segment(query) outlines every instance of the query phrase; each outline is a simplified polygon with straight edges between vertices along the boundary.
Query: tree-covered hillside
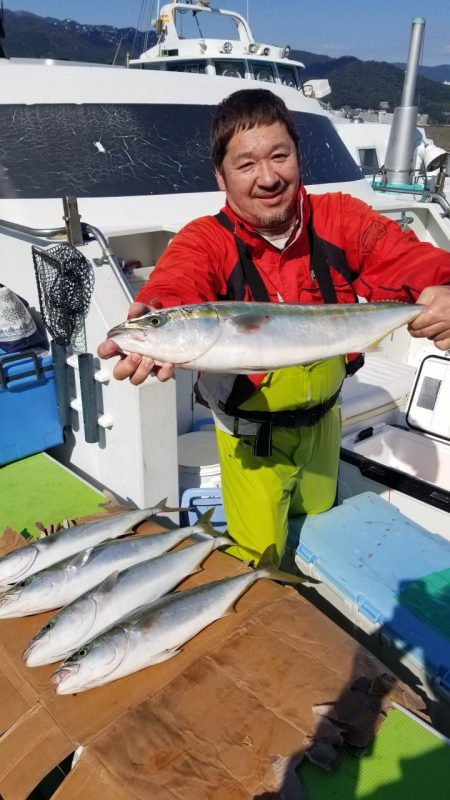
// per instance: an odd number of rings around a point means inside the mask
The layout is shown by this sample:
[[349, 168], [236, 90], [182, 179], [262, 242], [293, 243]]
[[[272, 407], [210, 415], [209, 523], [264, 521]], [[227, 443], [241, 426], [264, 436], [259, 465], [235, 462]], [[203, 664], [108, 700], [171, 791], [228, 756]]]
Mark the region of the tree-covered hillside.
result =
[[[377, 109], [381, 101], [387, 101], [392, 108], [400, 103], [404, 80], [404, 71], [386, 62], [362, 61], [349, 57], [345, 57], [326, 62], [311, 63], [307, 66], [303, 74], [304, 81], [315, 78], [328, 78], [332, 91], [328, 99], [334, 109], [347, 105], [353, 108], [370, 108]], [[436, 122], [446, 121], [443, 112], [450, 112], [450, 87], [419, 75], [416, 90], [416, 103], [420, 112], [429, 114], [430, 118]]]
[[[153, 31], [147, 33], [131, 28], [120, 29], [110, 26], [83, 25], [72, 20], [61, 20], [43, 17], [27, 12], [15, 12], [5, 9], [5, 32], [4, 48], [7, 56], [52, 58], [104, 63], [125, 64], [127, 52], [133, 58], [155, 43], [156, 37]], [[336, 109], [346, 105], [355, 108], [378, 108], [381, 101], [387, 101], [392, 108], [400, 102], [404, 77], [404, 70], [386, 62], [359, 60], [349, 55], [337, 59], [324, 55], [297, 50], [291, 50], [291, 57], [305, 64], [303, 82], [315, 78], [325, 78], [329, 80], [332, 92], [328, 99], [332, 107]], [[431, 122], [441, 123], [447, 121], [444, 112], [450, 112], [450, 87], [421, 75], [418, 80], [416, 101], [420, 111], [429, 114]], [[444, 65], [439, 68], [439, 76], [448, 66]]]
[[[111, 26], [103, 26], [83, 25], [71, 20], [59, 20], [47, 17], [46, 18], [27, 12], [15, 12], [5, 9], [4, 16], [4, 24], [6, 36], [3, 46], [8, 56], [23, 57], [64, 59], [88, 62], [109, 63], [113, 62], [119, 43], [120, 47], [115, 63], [124, 65], [127, 51], [133, 57], [137, 57], [144, 48], [146, 34], [133, 28], [118, 29]], [[147, 47], [155, 43], [155, 32], [150, 32]]]

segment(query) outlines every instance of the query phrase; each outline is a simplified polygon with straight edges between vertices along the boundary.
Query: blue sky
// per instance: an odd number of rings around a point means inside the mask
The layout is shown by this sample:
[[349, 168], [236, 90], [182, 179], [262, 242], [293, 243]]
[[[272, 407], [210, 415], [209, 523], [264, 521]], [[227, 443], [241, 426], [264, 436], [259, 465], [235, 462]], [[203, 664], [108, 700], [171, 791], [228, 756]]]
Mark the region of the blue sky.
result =
[[[236, 10], [245, 16], [248, 8], [251, 27], [256, 39], [282, 45], [289, 44], [293, 47], [336, 57], [349, 54], [365, 60], [406, 61], [412, 18], [422, 15], [426, 20], [424, 49], [422, 63], [429, 65], [450, 63], [450, 0], [327, 0], [212, 0], [212, 6]], [[26, 10], [45, 16], [52, 16], [60, 19], [70, 18], [82, 23], [95, 24], [109, 24], [119, 27], [131, 26], [144, 28], [143, 21], [156, 16], [157, 0], [4, 0], [4, 6], [12, 10]]]

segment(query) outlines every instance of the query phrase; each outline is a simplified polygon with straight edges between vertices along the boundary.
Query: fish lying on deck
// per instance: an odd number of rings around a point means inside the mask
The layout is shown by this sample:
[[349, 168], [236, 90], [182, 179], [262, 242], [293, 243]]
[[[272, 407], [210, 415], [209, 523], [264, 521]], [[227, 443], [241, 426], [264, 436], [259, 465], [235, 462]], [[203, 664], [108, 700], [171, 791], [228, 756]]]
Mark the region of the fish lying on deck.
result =
[[110, 682], [154, 664], [168, 660], [178, 654], [184, 644], [217, 619], [232, 613], [235, 602], [253, 583], [262, 578], [271, 578], [296, 583], [312, 583], [312, 579], [282, 573], [272, 566], [258, 568], [250, 572], [169, 595], [137, 611], [85, 645], [66, 660], [56, 671], [52, 677], [58, 694], [77, 693]]
[[155, 535], [129, 537], [121, 540], [107, 541], [95, 547], [87, 549], [50, 567], [29, 576], [0, 596], [0, 618], [9, 618], [29, 615], [62, 607], [73, 601], [85, 592], [96, 586], [113, 573], [166, 552], [193, 534], [214, 531], [209, 521], [215, 510], [211, 509], [193, 526], [178, 528]]
[[19, 581], [88, 548], [96, 545], [108, 539], [114, 539], [124, 534], [146, 519], [159, 513], [167, 513], [181, 510], [166, 506], [167, 497], [155, 506], [143, 510], [138, 509], [120, 514], [108, 516], [61, 531], [51, 536], [30, 543], [0, 558], [0, 587], [6, 587]]
[[103, 632], [139, 607], [153, 602], [169, 592], [187, 576], [199, 570], [206, 557], [215, 549], [234, 544], [228, 536], [220, 535], [199, 543], [161, 555], [112, 574], [103, 582], [63, 609], [45, 624], [33, 638], [23, 654], [28, 667], [44, 665], [66, 658], [83, 644]]
[[285, 367], [306, 364], [351, 352], [364, 352], [397, 328], [415, 319], [425, 307], [397, 302], [313, 305], [233, 302], [220, 302], [184, 306], [154, 311], [142, 317], [127, 321], [108, 331], [108, 338], [112, 338], [123, 352], [136, 352], [152, 357], [157, 363], [170, 362], [182, 368], [216, 372], [237, 373], [266, 372]]

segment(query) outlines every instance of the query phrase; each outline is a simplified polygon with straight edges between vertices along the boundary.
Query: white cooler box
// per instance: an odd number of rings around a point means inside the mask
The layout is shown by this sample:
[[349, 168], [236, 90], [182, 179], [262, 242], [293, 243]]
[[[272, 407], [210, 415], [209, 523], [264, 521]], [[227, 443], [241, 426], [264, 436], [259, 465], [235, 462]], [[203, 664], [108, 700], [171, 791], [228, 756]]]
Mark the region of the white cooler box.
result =
[[390, 360], [385, 357], [374, 354], [366, 354], [364, 366], [353, 376], [346, 379], [342, 388], [341, 397], [341, 409], [343, 429], [345, 434], [361, 428], [365, 423], [378, 424], [382, 422], [397, 422], [402, 418], [407, 399], [412, 387], [416, 370], [413, 366]]
[[369, 426], [342, 438], [338, 490], [339, 499], [343, 500], [364, 491], [374, 492], [391, 502], [403, 513], [428, 529], [450, 539], [450, 443], [429, 437], [422, 433], [391, 425], [384, 424], [377, 426]]
[[[421, 362], [410, 391], [406, 411], [394, 422], [379, 424], [380, 418], [375, 411], [376, 401], [372, 402], [372, 416], [366, 415], [366, 424], [345, 429], [342, 441], [338, 492], [341, 500], [364, 491], [372, 491], [383, 496], [399, 508], [402, 512], [427, 528], [450, 539], [450, 358], [434, 354], [425, 357]], [[366, 385], [366, 401], [370, 398], [369, 383], [372, 376], [375, 380], [374, 394], [385, 391], [380, 370], [385, 370], [384, 360], [379, 358], [377, 362], [369, 361], [370, 375], [362, 380]], [[386, 390], [392, 397], [400, 392], [401, 380], [396, 388], [386, 372]], [[394, 364], [395, 371], [399, 370], [400, 379], [402, 365]], [[361, 402], [361, 389], [354, 402]]]

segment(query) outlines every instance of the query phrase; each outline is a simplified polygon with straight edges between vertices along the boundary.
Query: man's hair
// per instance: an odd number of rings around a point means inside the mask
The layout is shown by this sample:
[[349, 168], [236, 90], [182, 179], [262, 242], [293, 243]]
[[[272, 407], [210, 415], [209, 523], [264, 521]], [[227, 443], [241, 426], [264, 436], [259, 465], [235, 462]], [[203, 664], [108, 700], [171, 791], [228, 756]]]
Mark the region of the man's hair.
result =
[[298, 135], [291, 115], [283, 100], [269, 90], [263, 89], [249, 89], [236, 91], [219, 103], [212, 123], [211, 140], [211, 154], [214, 167], [220, 171], [228, 144], [235, 133], [248, 130], [257, 127], [268, 126], [277, 122], [283, 123], [295, 145], [298, 156], [299, 150]]

